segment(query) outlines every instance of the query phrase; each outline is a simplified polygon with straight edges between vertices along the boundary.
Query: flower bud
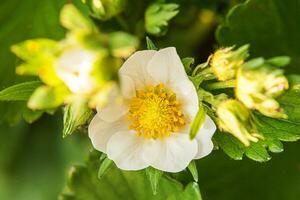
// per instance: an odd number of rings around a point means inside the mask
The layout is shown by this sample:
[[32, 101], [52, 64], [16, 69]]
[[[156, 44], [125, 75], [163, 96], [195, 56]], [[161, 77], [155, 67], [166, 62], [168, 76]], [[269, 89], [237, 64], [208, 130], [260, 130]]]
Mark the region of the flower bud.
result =
[[86, 4], [87, 4], [90, 9], [91, 15], [101, 20], [107, 20], [117, 15], [123, 11], [125, 7], [126, 4], [126, 0], [81, 0]]
[[213, 72], [217, 77], [220, 81], [224, 81], [229, 80], [235, 78], [238, 68], [243, 64], [245, 59], [249, 56], [248, 51], [249, 45], [245, 45], [235, 50], [234, 51], [234, 47], [230, 47], [218, 49], [210, 58], [209, 62]]
[[237, 76], [236, 93], [237, 98], [245, 104], [248, 108], [255, 109], [267, 116], [277, 118], [287, 118], [287, 116], [284, 112], [280, 105], [275, 98], [281, 95], [289, 86], [287, 78], [283, 75], [283, 70], [273, 67], [263, 62], [260, 66], [252, 67], [243, 66], [238, 72]]
[[256, 130], [253, 117], [251, 111], [245, 107], [242, 103], [237, 100], [230, 99], [232, 100], [227, 100], [220, 103], [217, 109], [218, 121], [220, 128], [225, 131], [232, 134], [234, 136], [242, 142], [245, 146], [249, 146], [251, 141], [253, 142], [257, 142], [258, 140], [264, 138], [256, 132]]

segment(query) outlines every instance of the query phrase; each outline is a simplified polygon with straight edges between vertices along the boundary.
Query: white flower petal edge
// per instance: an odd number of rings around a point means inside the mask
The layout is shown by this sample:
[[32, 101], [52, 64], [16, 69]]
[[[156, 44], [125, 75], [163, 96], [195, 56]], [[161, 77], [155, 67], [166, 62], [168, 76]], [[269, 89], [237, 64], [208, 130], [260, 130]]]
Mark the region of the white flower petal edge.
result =
[[128, 125], [126, 124], [121, 120], [112, 123], [108, 122], [106, 122], [102, 119], [100, 118], [99, 114], [96, 114], [92, 120], [89, 125], [88, 132], [90, 138], [95, 149], [96, 149], [102, 152], [107, 153], [106, 148], [108, 142], [110, 138], [113, 135], [117, 132], [121, 130], [128, 130]]
[[178, 133], [173, 133], [170, 137], [162, 139], [156, 140], [154, 147], [158, 153], [156, 157], [150, 165], [155, 168], [163, 171], [172, 172], [179, 172], [185, 169], [188, 165], [194, 158], [197, 153], [198, 149], [197, 140], [190, 140], [188, 134]]
[[136, 52], [126, 60], [122, 66], [119, 71], [119, 75], [126, 75], [131, 78], [134, 82], [135, 89], [141, 89], [150, 83], [148, 74], [146, 71], [146, 67], [149, 62], [153, 57], [157, 51], [153, 50], [142, 50], [144, 51], [140, 51]]
[[199, 128], [198, 132], [196, 136], [196, 139], [198, 143], [198, 152], [196, 156], [195, 155], [195, 159], [199, 159], [208, 155], [213, 150], [213, 146], [212, 137], [216, 130], [216, 126], [212, 119], [207, 115], [206, 116], [204, 122], [200, 129]]
[[162, 171], [173, 172], [178, 172], [184, 170], [192, 160], [201, 158], [209, 154], [213, 148], [213, 144], [211, 139], [216, 129], [214, 122], [207, 116], [195, 139], [190, 140], [188, 135], [189, 127], [197, 112], [198, 108], [198, 98], [196, 90], [194, 86], [186, 74], [175, 48], [171, 47], [157, 51], [149, 50], [136, 52], [125, 62], [119, 71], [119, 75], [121, 82], [121, 90], [123, 98], [129, 100], [136, 95], [136, 90], [143, 90], [145, 86], [151, 86], [163, 83], [176, 94], [176, 98], [181, 102], [184, 115], [188, 118], [188, 125], [178, 132], [162, 138], [154, 139], [150, 139], [140, 135], [134, 130], [128, 130], [129, 126], [125, 124], [126, 112], [129, 109], [117, 109], [113, 103], [109, 105], [103, 110], [100, 109], [92, 121], [89, 128], [89, 135], [95, 148], [100, 151], [107, 153], [108, 158], [114, 161], [119, 168], [125, 170], [139, 170], [151, 166]]
[[117, 166], [121, 169], [128, 170], [139, 170], [148, 167], [151, 163], [151, 159], [157, 155], [153, 155], [153, 141], [155, 140], [146, 140], [142, 137], [140, 137], [134, 132], [136, 131], [121, 131], [114, 134], [109, 140], [107, 144], [107, 154], [108, 158], [114, 161]]

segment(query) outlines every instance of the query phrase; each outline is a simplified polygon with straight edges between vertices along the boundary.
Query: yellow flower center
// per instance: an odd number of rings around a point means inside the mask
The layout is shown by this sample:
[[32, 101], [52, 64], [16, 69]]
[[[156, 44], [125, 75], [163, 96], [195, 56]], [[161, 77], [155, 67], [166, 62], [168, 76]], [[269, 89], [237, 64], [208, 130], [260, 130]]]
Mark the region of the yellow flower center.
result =
[[160, 84], [156, 86], [147, 86], [144, 90], [140, 90], [136, 92], [136, 96], [129, 100], [129, 114], [128, 116], [131, 123], [129, 128], [136, 130], [138, 134], [147, 138], [160, 138], [168, 136], [173, 132], [177, 131], [185, 125], [186, 121], [181, 109], [180, 103], [176, 100], [176, 96], [174, 92], [166, 88], [165, 88], [163, 84]]

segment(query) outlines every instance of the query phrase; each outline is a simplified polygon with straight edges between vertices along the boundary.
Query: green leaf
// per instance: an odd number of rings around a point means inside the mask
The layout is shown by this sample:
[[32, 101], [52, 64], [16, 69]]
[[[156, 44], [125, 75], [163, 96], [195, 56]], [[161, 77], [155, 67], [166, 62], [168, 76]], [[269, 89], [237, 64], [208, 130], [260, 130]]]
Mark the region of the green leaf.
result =
[[192, 160], [188, 166], [188, 169], [192, 175], [195, 182], [198, 182], [198, 172], [196, 164], [194, 160], [193, 161]]
[[245, 152], [245, 148], [246, 148], [240, 141], [231, 135], [230, 134], [217, 131], [213, 136], [214, 140], [221, 149], [230, 157], [235, 160], [242, 160]]
[[[0, 39], [1, 43], [0, 50], [1, 59], [0, 66], [0, 88], [2, 89], [14, 84], [34, 80], [30, 77], [22, 77], [16, 76], [15, 66], [21, 61], [17, 57], [9, 51], [12, 45], [16, 44], [28, 39], [46, 37], [53, 39], [59, 39], [63, 36], [64, 30], [59, 24], [59, 12], [65, 1], [57, 0], [44, 0], [42, 3], [38, 0], [25, 1], [13, 0], [5, 0], [1, 1], [0, 12], [0, 19], [1, 23], [0, 34]], [[16, 122], [20, 119], [26, 107], [26, 104], [18, 102], [0, 102], [0, 110], [1, 114], [0, 119], [2, 121]]]
[[52, 109], [57, 107], [63, 104], [65, 95], [69, 92], [68, 91], [63, 85], [58, 87], [45, 86], [41, 86], [37, 88], [31, 96], [28, 102], [28, 107], [35, 110], [39, 110]]
[[106, 173], [107, 173], [112, 166], [113, 163], [114, 162], [106, 157], [101, 163], [98, 171], [98, 178], [101, 179], [105, 174]]
[[169, 200], [173, 199], [180, 200], [201, 200], [199, 189], [197, 183], [190, 183], [185, 189], [182, 184], [173, 179], [163, 176], [162, 175], [156, 196], [152, 194], [152, 190], [145, 172], [143, 171], [123, 171], [114, 166], [99, 180], [97, 176], [97, 170], [100, 163], [99, 159], [100, 155], [99, 153], [94, 151], [91, 154], [86, 164], [82, 166], [74, 166], [70, 169], [66, 188], [58, 199], [63, 200], [71, 199], [74, 200], [92, 200], [107, 199], [112, 200], [127, 199], [150, 200], [163, 200], [167, 199]]
[[300, 53], [300, 27], [298, 22], [300, 21], [300, 4], [294, 0], [249, 0], [231, 9], [227, 15], [225, 22], [221, 25], [219, 27], [216, 34], [217, 39], [223, 46], [240, 45], [247, 43], [251, 44], [250, 52], [252, 57], [260, 56], [269, 57], [284, 55], [291, 57], [291, 63], [287, 69], [289, 71], [297, 72], [300, 64], [300, 57], [298, 56]]
[[[197, 160], [199, 175], [201, 193], [203, 197], [203, 200], [279, 200], [297, 200], [300, 194], [299, 188], [300, 182], [299, 163], [300, 159], [299, 155], [300, 149], [300, 145], [298, 141], [297, 143], [286, 144], [284, 153], [274, 155], [271, 160], [265, 163], [257, 163], [248, 159], [244, 159], [240, 161], [236, 161], [229, 159], [220, 151], [216, 151], [208, 156], [207, 158]], [[219, 191], [215, 191], [217, 187]]]
[[196, 116], [193, 121], [191, 125], [190, 132], [189, 130], [189, 135], [190, 139], [194, 139], [195, 138], [197, 134], [199, 129], [203, 123], [205, 119], [205, 115], [206, 116], [204, 107], [201, 103], [201, 105], [199, 105], [199, 109]]
[[153, 195], [156, 195], [159, 187], [160, 180], [163, 174], [163, 172], [154, 168], [150, 167], [149, 167], [145, 170], [146, 172], [146, 174], [150, 183], [152, 189]]
[[39, 81], [29, 81], [31, 82], [26, 82], [14, 85], [7, 88], [1, 91], [0, 92], [0, 101], [27, 101], [34, 91], [35, 89], [41, 85], [41, 82]]
[[71, 4], [68, 4], [64, 6], [61, 12], [60, 19], [62, 25], [66, 28], [72, 31], [80, 31], [89, 32], [94, 30], [94, 26], [90, 19], [83, 15], [75, 6]]
[[156, 46], [148, 36], [146, 38], [147, 49], [150, 50], [158, 50], [158, 48]]
[[245, 153], [247, 157], [253, 160], [260, 162], [264, 162], [270, 160], [271, 158], [268, 153], [264, 146], [264, 142], [260, 141], [259, 142], [250, 144], [250, 147], [246, 148], [246, 149]]
[[109, 47], [113, 56], [119, 57], [123, 57], [125, 58], [129, 56], [135, 51], [139, 44], [139, 40], [134, 36], [125, 32], [114, 32], [109, 34]]
[[145, 13], [145, 28], [148, 33], [157, 36], [161, 36], [166, 34], [167, 32], [167, 28], [170, 20], [178, 14], [179, 10], [178, 11], [179, 6], [178, 4], [170, 3], [169, 4], [163, 3], [154, 3], [148, 7]]
[[93, 114], [93, 111], [87, 107], [87, 101], [84, 99], [77, 98], [73, 100], [73, 102], [65, 106], [64, 111], [64, 120], [63, 137], [67, 137], [67, 136], [72, 134], [76, 129], [85, 124], [88, 122]]

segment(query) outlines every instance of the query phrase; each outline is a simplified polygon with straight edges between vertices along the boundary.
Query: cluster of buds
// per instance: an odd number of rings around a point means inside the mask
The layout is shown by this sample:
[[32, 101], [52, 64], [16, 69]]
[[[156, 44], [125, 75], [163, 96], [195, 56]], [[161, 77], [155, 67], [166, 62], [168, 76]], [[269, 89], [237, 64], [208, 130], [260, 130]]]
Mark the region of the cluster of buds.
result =
[[276, 98], [284, 93], [284, 91], [288, 89], [289, 85], [287, 78], [283, 75], [283, 70], [277, 68], [271, 65], [264, 61], [261, 65], [253, 67], [252, 66], [248, 67], [247, 65], [239, 69], [237, 76], [236, 83], [236, 97], [248, 107], [248, 108], [257, 110], [264, 115], [275, 118], [288, 118], [284, 111], [276, 100]]
[[230, 133], [241, 141], [245, 146], [249, 146], [251, 142], [256, 142], [260, 139], [264, 137], [258, 133], [255, 127], [254, 115], [252, 114], [253, 110], [257, 111], [266, 116], [276, 118], [287, 118], [287, 116], [276, 99], [281, 95], [290, 87], [287, 79], [284, 75], [284, 71], [279, 68], [289, 63], [289, 58], [284, 56], [280, 57], [275, 57], [267, 60], [262, 58], [259, 58], [247, 61], [246, 60], [249, 55], [248, 51], [249, 45], [245, 45], [236, 49], [233, 47], [229, 47], [218, 49], [208, 58], [208, 65], [212, 74], [215, 76], [218, 81], [209, 85], [210, 90], [213, 87], [218, 86], [218, 88], [225, 88], [228, 86], [234, 89], [236, 99], [225, 100], [221, 101], [215, 106], [218, 120], [219, 127], [226, 132]]
[[73, 5], [69, 4], [62, 9], [61, 16], [61, 23], [68, 30], [65, 39], [58, 41], [47, 39], [37, 39], [29, 40], [13, 46], [12, 51], [26, 62], [17, 67], [17, 73], [21, 75], [35, 75], [39, 77], [45, 85], [42, 86], [35, 91], [29, 100], [28, 105], [31, 109], [37, 109], [42, 110], [55, 108], [63, 104], [71, 104], [79, 99], [84, 99], [90, 107], [94, 108], [99, 105], [106, 103], [106, 97], [115, 84], [118, 79], [117, 73], [118, 69], [121, 65], [123, 58], [127, 57], [134, 52], [138, 45], [138, 40], [136, 37], [124, 32], [101, 33], [95, 26], [92, 21], [81, 14]]

